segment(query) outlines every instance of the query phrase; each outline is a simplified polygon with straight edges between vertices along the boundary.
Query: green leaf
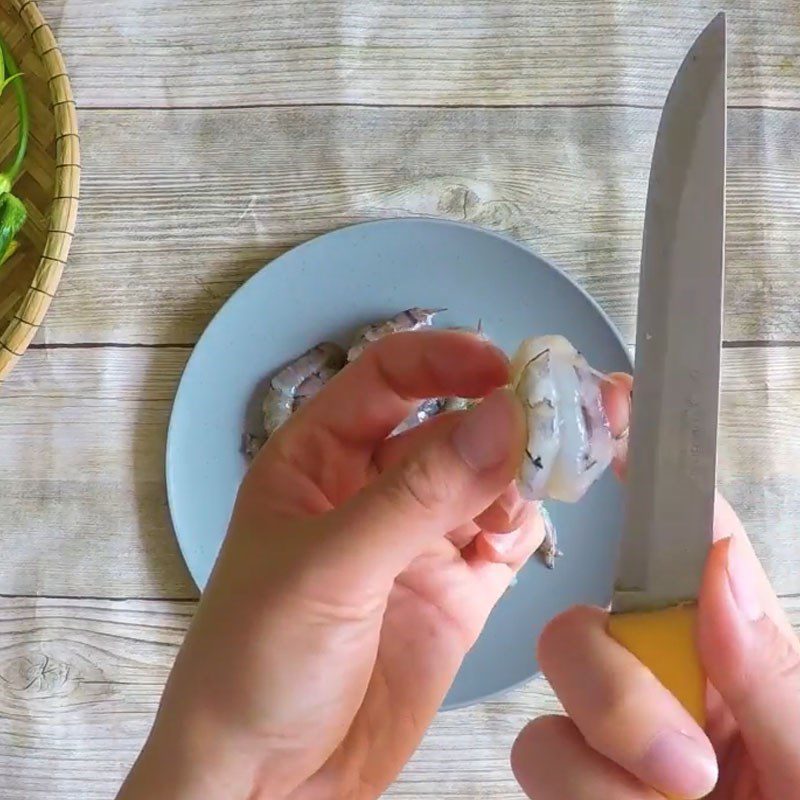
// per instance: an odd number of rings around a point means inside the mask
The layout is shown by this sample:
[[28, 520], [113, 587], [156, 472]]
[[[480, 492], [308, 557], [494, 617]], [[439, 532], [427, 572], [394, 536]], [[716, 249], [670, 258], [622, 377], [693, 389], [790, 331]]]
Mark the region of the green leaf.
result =
[[12, 240], [8, 245], [5, 251], [0, 259], [0, 267], [2, 267], [11, 256], [16, 252], [19, 247], [19, 242], [16, 240]]
[[4, 195], [0, 199], [0, 253], [5, 254], [14, 238], [23, 226], [27, 217], [27, 212], [23, 203], [13, 195], [9, 193]]
[[2, 73], [5, 85], [5, 75], [9, 74], [12, 76], [11, 83], [16, 98], [19, 122], [17, 136], [17, 146], [13, 161], [4, 172], [11, 184], [17, 178], [21, 170], [26, 155], [30, 130], [30, 116], [24, 82], [19, 76], [20, 71], [13, 56], [6, 43], [0, 35], [0, 53], [2, 53], [3, 69]]
[[23, 74], [22, 72], [18, 72], [15, 74], [10, 76], [4, 80], [0, 84], [0, 95], [8, 85], [17, 78], [21, 78]]

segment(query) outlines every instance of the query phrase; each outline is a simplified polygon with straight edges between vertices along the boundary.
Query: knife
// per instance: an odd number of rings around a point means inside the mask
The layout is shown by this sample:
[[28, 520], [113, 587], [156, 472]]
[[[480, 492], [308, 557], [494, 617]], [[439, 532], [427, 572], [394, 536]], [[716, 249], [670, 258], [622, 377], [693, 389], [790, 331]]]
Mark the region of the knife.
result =
[[646, 206], [639, 288], [634, 382], [635, 392], [630, 429], [627, 508], [608, 632], [638, 658], [655, 674], [702, 726], [705, 722], [705, 677], [695, 646], [696, 600], [707, 555], [711, 545], [715, 489], [724, 267], [726, 120], [726, 22], [722, 12], [712, 20], [691, 47], [677, 73], [664, 106], [654, 146]]

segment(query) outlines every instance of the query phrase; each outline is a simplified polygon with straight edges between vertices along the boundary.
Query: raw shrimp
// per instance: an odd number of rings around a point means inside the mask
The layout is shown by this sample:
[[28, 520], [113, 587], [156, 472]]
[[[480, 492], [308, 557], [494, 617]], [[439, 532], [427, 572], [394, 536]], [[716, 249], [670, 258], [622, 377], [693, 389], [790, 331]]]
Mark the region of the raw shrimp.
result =
[[477, 403], [477, 400], [459, 397], [448, 397], [443, 399], [443, 406], [441, 410], [451, 412], [468, 410]]
[[[323, 342], [313, 347], [275, 374], [272, 378], [262, 405], [265, 432], [269, 437], [282, 424], [288, 420], [295, 408], [295, 404], [303, 402], [303, 396], [297, 394], [307, 385], [305, 399], [308, 398], [310, 392], [316, 393], [326, 380], [346, 363], [343, 349], [333, 342]], [[314, 382], [307, 386], [308, 381]]]
[[445, 310], [441, 308], [431, 309], [414, 307], [406, 310], [385, 321], [364, 326], [357, 333], [347, 355], [347, 362], [354, 361], [364, 350], [370, 344], [390, 334], [406, 331], [413, 331], [431, 325], [435, 315]]
[[564, 554], [557, 548], [557, 534], [555, 526], [549, 513], [543, 504], [539, 501], [538, 509], [543, 522], [544, 530], [544, 539], [536, 552], [540, 557], [545, 565], [550, 569], [554, 569], [556, 559]]
[[[446, 412], [461, 411], [468, 410], [477, 404], [478, 400], [454, 396], [443, 398], [441, 410]], [[481, 320], [479, 320], [476, 327], [465, 327], [461, 326], [448, 328], [450, 330], [469, 333], [476, 336], [484, 341], [489, 341], [489, 337], [484, 333]]]
[[244, 433], [243, 449], [244, 453], [248, 460], [254, 459], [255, 457], [266, 442], [266, 435], [256, 435], [249, 433]]
[[[478, 401], [459, 397], [442, 397], [424, 400], [395, 430], [395, 434], [400, 433], [422, 423], [443, 411], [457, 411], [468, 410]], [[446, 328], [448, 330], [471, 333], [486, 341], [488, 337], [484, 334], [480, 319], [476, 327], [467, 327], [461, 326]], [[412, 309], [409, 311], [423, 311], [420, 309]], [[438, 309], [431, 313], [437, 313], [442, 309]]]
[[[296, 390], [292, 403], [292, 413], [319, 392], [322, 388], [339, 370], [332, 366], [324, 366], [304, 380]], [[267, 434], [257, 435], [246, 433], [244, 439], [244, 452], [247, 457], [252, 460], [263, 446], [268, 438]], [[285, 412], [285, 404], [282, 408], [281, 413]]]
[[411, 429], [437, 415], [443, 408], [445, 401], [440, 398], [431, 398], [422, 401], [412, 413], [401, 423], [393, 430], [393, 436]]
[[301, 383], [297, 390], [294, 398], [293, 411], [295, 411], [319, 392], [323, 387], [340, 369], [335, 366], [323, 366]]
[[578, 501], [610, 463], [614, 454], [614, 439], [604, 410], [600, 388], [604, 376], [591, 368], [586, 360], [563, 336], [545, 336], [526, 340], [520, 346], [512, 362], [513, 388], [525, 411], [527, 422], [526, 452], [517, 480], [521, 495], [527, 500], [538, 501], [548, 498], [569, 502]]

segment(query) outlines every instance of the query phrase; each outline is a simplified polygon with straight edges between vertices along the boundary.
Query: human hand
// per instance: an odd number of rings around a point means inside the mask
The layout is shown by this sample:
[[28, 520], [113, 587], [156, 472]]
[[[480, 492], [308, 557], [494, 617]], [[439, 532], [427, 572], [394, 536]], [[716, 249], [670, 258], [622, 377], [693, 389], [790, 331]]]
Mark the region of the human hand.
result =
[[719, 495], [715, 506], [714, 544], [705, 571], [698, 609], [698, 647], [709, 680], [707, 729], [705, 733], [644, 665], [606, 634], [607, 612], [597, 608], [577, 607], [556, 618], [545, 630], [539, 642], [539, 661], [569, 716], [545, 716], [530, 723], [518, 737], [511, 756], [514, 773], [529, 796], [541, 800], [657, 800], [664, 793], [681, 798], [699, 798], [708, 795], [715, 800], [790, 800], [800, 791], [800, 646], [733, 510]]
[[[241, 487], [225, 543], [170, 678], [152, 734], [119, 797], [172, 799], [377, 798], [413, 752], [497, 599], [544, 536], [540, 520], [520, 499], [511, 483], [524, 447], [522, 410], [507, 390], [508, 362], [499, 350], [471, 335], [432, 331], [388, 337], [375, 344], [327, 385], [267, 442]], [[420, 398], [447, 395], [488, 398], [470, 412], [442, 416], [402, 435], [386, 438]]]

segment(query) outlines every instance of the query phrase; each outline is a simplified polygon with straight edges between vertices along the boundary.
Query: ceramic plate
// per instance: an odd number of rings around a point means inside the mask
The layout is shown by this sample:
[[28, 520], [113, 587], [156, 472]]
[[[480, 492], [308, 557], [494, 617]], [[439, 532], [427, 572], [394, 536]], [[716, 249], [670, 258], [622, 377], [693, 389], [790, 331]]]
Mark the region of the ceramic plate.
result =
[[[391, 316], [410, 306], [444, 307], [439, 326], [474, 325], [480, 319], [487, 334], [510, 354], [525, 337], [555, 332], [567, 336], [596, 368], [606, 371], [631, 369], [626, 349], [612, 324], [592, 299], [562, 273], [525, 248], [501, 236], [463, 224], [427, 219], [398, 219], [354, 225], [316, 238], [281, 256], [245, 283], [220, 310], [200, 339], [186, 367], [176, 397], [169, 430], [166, 467], [169, 505], [180, 548], [196, 584], [203, 589], [220, 546], [238, 486], [247, 468], [240, 444], [247, 418], [252, 427], [264, 378], [316, 342], [333, 338], [345, 343], [358, 325]], [[493, 612], [481, 637], [467, 657], [445, 703], [446, 708], [470, 704], [512, 688], [536, 674], [535, 642], [545, 623], [556, 614], [574, 603], [605, 604], [610, 599], [622, 513], [622, 494], [613, 477], [607, 473], [577, 505], [549, 504], [564, 555], [552, 572], [533, 559]]]

